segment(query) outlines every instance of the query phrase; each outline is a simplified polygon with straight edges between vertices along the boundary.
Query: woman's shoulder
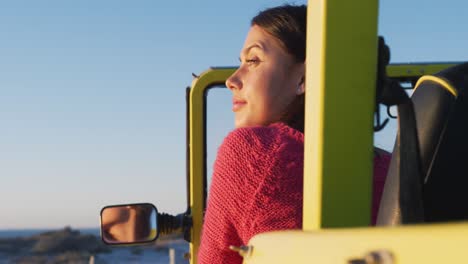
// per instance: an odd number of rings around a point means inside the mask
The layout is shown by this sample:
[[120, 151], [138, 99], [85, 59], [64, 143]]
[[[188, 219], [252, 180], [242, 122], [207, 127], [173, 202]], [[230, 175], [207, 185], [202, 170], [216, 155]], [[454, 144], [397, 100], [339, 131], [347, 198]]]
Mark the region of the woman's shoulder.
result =
[[375, 147], [374, 150], [374, 180], [376, 181], [385, 182], [392, 156], [391, 153], [385, 150]]
[[[273, 125], [262, 127], [249, 127], [236, 129], [229, 133], [219, 148], [215, 163], [215, 170], [222, 173], [222, 177], [239, 177], [239, 180], [245, 180], [257, 183], [265, 178], [264, 171], [282, 170], [290, 165], [293, 167], [298, 162], [302, 162], [304, 147], [302, 133], [282, 124], [273, 124]], [[248, 177], [240, 177], [241, 175], [249, 175]], [[255, 175], [258, 177], [251, 177]]]
[[283, 144], [289, 142], [296, 142], [303, 145], [304, 135], [300, 132], [290, 127], [283, 123], [274, 123], [268, 126], [258, 126], [239, 128], [233, 130], [224, 139], [222, 146], [231, 146], [263, 149], [276, 148], [279, 144]]
[[380, 148], [374, 147], [374, 164], [378, 166], [387, 168], [388, 167], [392, 157], [391, 153], [385, 150]]
[[238, 128], [229, 133], [220, 147], [214, 164], [213, 185], [219, 187], [220, 192], [226, 192], [225, 187], [219, 186], [233, 186], [229, 189], [237, 194], [229, 194], [235, 196], [241, 194], [246, 197], [251, 193], [256, 193], [261, 186], [274, 186], [289, 182], [293, 177], [288, 177], [292, 174], [299, 176], [302, 172], [303, 149], [303, 134], [283, 124], [274, 124], [269, 126]]

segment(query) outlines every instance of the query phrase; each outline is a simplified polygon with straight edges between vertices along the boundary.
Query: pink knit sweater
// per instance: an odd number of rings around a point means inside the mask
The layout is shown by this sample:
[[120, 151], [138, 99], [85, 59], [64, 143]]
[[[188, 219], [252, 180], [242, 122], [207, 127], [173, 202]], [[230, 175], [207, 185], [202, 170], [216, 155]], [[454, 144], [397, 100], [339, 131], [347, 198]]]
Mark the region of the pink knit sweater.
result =
[[[242, 258], [235, 252], [229, 249], [230, 245], [238, 246], [247, 244], [254, 235], [268, 231], [290, 229], [300, 229], [302, 225], [303, 167], [304, 137], [302, 133], [289, 127], [282, 123], [276, 123], [266, 127], [253, 127], [236, 129], [227, 136], [219, 149], [215, 165], [204, 223], [198, 257], [198, 263], [202, 264], [209, 263], [242, 263]], [[374, 184], [379, 185], [374, 187], [373, 222], [375, 221], [376, 209], [380, 198], [389, 161], [389, 157], [380, 155], [375, 159], [376, 169]]]

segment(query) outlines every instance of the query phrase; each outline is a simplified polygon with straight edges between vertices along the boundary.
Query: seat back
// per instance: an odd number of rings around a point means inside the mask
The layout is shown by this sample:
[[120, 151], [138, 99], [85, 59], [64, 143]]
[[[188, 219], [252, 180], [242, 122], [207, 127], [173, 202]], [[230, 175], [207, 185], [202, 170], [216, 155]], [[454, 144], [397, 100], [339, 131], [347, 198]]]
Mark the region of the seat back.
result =
[[422, 194], [414, 196], [411, 192], [412, 188], [401, 186], [400, 177], [406, 166], [412, 166], [399, 159], [402, 148], [397, 139], [395, 146], [380, 205], [377, 225], [392, 225], [405, 224], [404, 210], [402, 211], [401, 197], [404, 196], [422, 200], [424, 215], [424, 222], [435, 222], [468, 219], [468, 99], [466, 93], [468, 89], [468, 62], [445, 70], [433, 76], [422, 76], [416, 85], [411, 99], [414, 106], [417, 134], [419, 145], [419, 151], [422, 179], [413, 182], [421, 182]]

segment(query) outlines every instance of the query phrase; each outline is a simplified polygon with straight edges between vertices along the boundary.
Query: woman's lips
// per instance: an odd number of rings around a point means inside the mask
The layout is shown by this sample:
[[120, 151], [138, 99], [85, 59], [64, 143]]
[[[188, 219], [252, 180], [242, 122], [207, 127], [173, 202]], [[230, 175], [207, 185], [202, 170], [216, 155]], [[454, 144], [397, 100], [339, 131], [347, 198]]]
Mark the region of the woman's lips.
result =
[[234, 99], [233, 102], [233, 104], [232, 111], [235, 112], [237, 111], [245, 105], [246, 105], [247, 102], [243, 100]]

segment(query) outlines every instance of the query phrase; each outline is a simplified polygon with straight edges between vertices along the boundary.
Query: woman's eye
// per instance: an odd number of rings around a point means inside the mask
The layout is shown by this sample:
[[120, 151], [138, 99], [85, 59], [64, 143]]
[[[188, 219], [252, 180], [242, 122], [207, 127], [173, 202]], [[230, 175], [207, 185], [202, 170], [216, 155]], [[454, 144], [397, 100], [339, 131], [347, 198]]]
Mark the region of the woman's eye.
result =
[[247, 59], [245, 62], [250, 65], [256, 64], [260, 62], [260, 60], [255, 58], [251, 59]]

